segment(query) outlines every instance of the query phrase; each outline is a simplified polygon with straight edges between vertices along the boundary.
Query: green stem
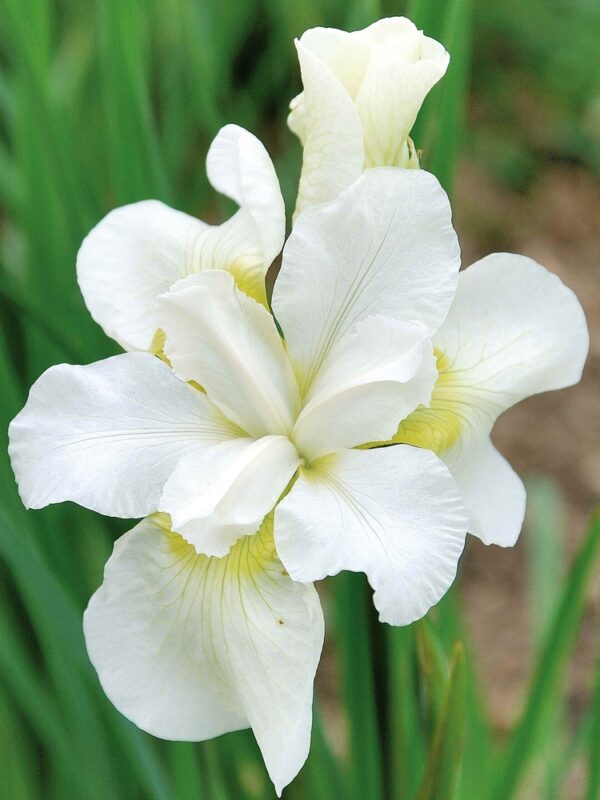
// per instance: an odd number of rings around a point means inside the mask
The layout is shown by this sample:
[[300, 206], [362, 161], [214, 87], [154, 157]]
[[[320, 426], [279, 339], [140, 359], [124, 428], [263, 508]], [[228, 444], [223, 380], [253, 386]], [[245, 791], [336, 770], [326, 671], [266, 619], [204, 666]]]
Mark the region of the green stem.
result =
[[341, 659], [343, 696], [343, 705], [347, 709], [349, 724], [350, 797], [365, 800], [380, 800], [383, 796], [382, 758], [374, 686], [372, 647], [369, 628], [371, 597], [364, 575], [346, 572], [336, 578], [336, 602], [339, 650]]

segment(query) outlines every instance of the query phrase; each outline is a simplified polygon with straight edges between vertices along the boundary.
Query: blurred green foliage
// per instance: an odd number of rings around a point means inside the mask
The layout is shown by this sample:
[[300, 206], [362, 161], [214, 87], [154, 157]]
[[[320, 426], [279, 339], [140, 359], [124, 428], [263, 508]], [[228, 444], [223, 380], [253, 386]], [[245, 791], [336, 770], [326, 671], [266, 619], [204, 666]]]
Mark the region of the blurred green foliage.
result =
[[538, 0], [534, 2], [479, 0], [474, 5], [474, 67], [472, 75], [473, 92], [471, 105], [474, 124], [469, 139], [473, 157], [497, 178], [512, 188], [522, 191], [549, 160], [581, 165], [600, 174], [600, 4], [595, 0]]
[[[0, 455], [0, 797], [10, 800], [250, 800], [274, 797], [251, 734], [245, 731], [202, 744], [159, 742], [124, 720], [104, 697], [86, 655], [81, 629], [81, 611], [99, 582], [114, 539], [129, 527], [125, 521], [107, 520], [69, 504], [29, 514], [21, 507], [5, 452], [7, 423], [22, 405], [31, 382], [53, 362], [91, 362], [117, 351], [86, 313], [75, 279], [75, 254], [84, 235], [113, 206], [153, 196], [189, 212], [216, 219], [226, 208], [208, 189], [202, 162], [211, 138], [225, 121], [244, 125], [262, 137], [273, 153], [289, 208], [293, 204], [301, 150], [285, 126], [286, 104], [301, 88], [292, 38], [315, 24], [358, 28], [385, 14], [406, 12], [453, 53], [450, 72], [429, 98], [414, 133], [426, 166], [450, 189], [459, 152], [482, 158], [510, 182], [519, 183], [540, 157], [567, 158], [598, 168], [598, 7], [592, 2], [522, 4], [479, 0], [472, 15], [469, 0], [413, 0], [409, 4], [371, 0], [209, 0], [0, 0]], [[572, 762], [579, 757], [590, 760], [588, 800], [599, 798], [600, 683], [591, 705], [574, 730], [565, 723], [564, 675], [583, 613], [587, 586], [598, 558], [600, 526], [596, 519], [568, 577], [560, 573], [563, 527], [556, 525], [561, 499], [547, 484], [532, 486], [531, 603], [537, 662], [522, 716], [515, 729], [500, 740], [487, 716], [454, 590], [423, 622], [402, 630], [377, 624], [363, 576], [342, 575], [324, 595], [329, 635], [336, 652], [349, 749], [342, 757], [323, 725], [317, 703], [311, 755], [303, 772], [284, 794], [288, 798], [509, 800], [525, 785], [544, 786], [542, 797], [557, 798]], [[544, 100], [554, 121], [540, 137], [523, 128], [514, 94], [523, 89]], [[470, 73], [473, 77], [474, 133], [463, 136]]]

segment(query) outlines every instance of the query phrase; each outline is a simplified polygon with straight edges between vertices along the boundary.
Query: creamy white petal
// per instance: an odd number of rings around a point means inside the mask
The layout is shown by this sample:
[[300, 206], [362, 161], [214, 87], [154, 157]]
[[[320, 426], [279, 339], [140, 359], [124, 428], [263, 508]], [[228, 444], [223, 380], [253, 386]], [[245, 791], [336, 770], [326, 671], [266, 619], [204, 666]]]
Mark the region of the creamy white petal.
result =
[[475, 447], [464, 446], [461, 442], [442, 456], [458, 485], [470, 516], [469, 532], [477, 536], [486, 544], [495, 544], [506, 547], [515, 545], [521, 530], [525, 513], [526, 497], [525, 489], [521, 480], [487, 437]]
[[27, 403], [10, 425], [10, 457], [24, 504], [28, 507], [39, 508], [49, 504], [70, 500], [103, 514], [127, 518], [141, 516], [156, 510], [163, 486], [184, 453], [240, 435], [239, 431], [198, 391], [179, 380], [164, 362], [147, 353], [128, 353], [85, 366], [58, 365], [47, 370], [32, 387]]
[[316, 580], [346, 569], [365, 572], [374, 590], [374, 602], [383, 621], [399, 625], [408, 624], [424, 615], [443, 595], [454, 580], [467, 529], [467, 519], [457, 487], [444, 464], [432, 452], [404, 446], [377, 449], [340, 451], [316, 462], [309, 469], [301, 469], [297, 482], [275, 510], [275, 534], [277, 551], [289, 574], [296, 580]]
[[305, 405], [294, 427], [292, 437], [303, 457], [312, 460], [342, 448], [349, 448], [369, 442], [388, 439], [396, 432], [399, 422], [419, 405], [428, 403], [437, 374], [430, 340], [422, 327], [376, 315], [360, 322], [353, 331], [335, 344], [305, 398]]
[[303, 43], [304, 37], [296, 45], [301, 69], [304, 92], [292, 101], [288, 125], [300, 138], [303, 144], [303, 161], [296, 206], [297, 214], [305, 208], [332, 200], [344, 189], [360, 176], [364, 161], [363, 134], [359, 116], [351, 97], [327, 65]]
[[578, 381], [586, 358], [589, 342], [584, 313], [576, 297], [558, 278], [530, 259], [516, 255], [496, 254], [480, 261], [461, 273], [455, 299], [445, 322], [433, 339], [438, 357], [439, 375], [428, 407], [418, 409], [402, 422], [393, 440], [432, 449], [444, 459], [461, 487], [471, 515], [471, 531], [485, 542], [508, 546], [514, 543], [520, 530], [525, 506], [525, 494], [520, 480], [488, 441], [489, 434], [500, 413], [529, 395], [570, 385]]
[[238, 126], [226, 125], [217, 135], [207, 155], [207, 172], [213, 187], [241, 205], [239, 211], [223, 225], [211, 226], [154, 200], [141, 201], [112, 211], [92, 230], [83, 243], [77, 258], [78, 281], [86, 303], [93, 317], [107, 333], [126, 349], [151, 350], [159, 326], [156, 315], [156, 298], [182, 277], [207, 269], [223, 269], [232, 273], [241, 288], [261, 302], [266, 302], [264, 278], [269, 266], [282, 247], [285, 233], [285, 210], [274, 168], [265, 148], [256, 137]]
[[288, 125], [299, 137], [304, 146], [303, 163], [296, 211], [332, 199], [355, 180], [363, 169], [375, 166], [418, 167], [418, 159], [408, 135], [426, 94], [447, 70], [449, 56], [439, 43], [425, 36], [408, 19], [396, 17], [380, 20], [362, 31], [349, 32], [317, 27], [306, 31], [297, 44], [304, 89], [292, 102]]
[[308, 209], [298, 218], [284, 249], [283, 263], [273, 294], [274, 313], [283, 329], [288, 352], [295, 363], [303, 391], [307, 391], [336, 343], [362, 320], [374, 314], [423, 325], [430, 334], [436, 330], [447, 314], [457, 284], [460, 255], [457, 239], [451, 223], [451, 211], [447, 196], [435, 178], [424, 171], [378, 168], [366, 172], [332, 203]]
[[574, 293], [562, 283], [560, 279], [529, 258], [510, 254], [494, 254], [483, 259], [461, 273], [455, 298], [445, 323], [434, 337], [434, 345], [445, 358], [447, 372], [451, 374], [458, 390], [462, 389], [465, 402], [486, 411], [492, 423], [499, 413], [527, 396], [544, 391], [566, 387], [579, 381], [589, 346], [589, 337], [584, 313]]
[[202, 238], [207, 227], [197, 219], [175, 210], [156, 200], [146, 200], [113, 210], [96, 225], [84, 240], [77, 256], [77, 278], [86, 304], [94, 320], [125, 349], [149, 350], [158, 327], [155, 303], [156, 297], [185, 275], [194, 271], [194, 247], [198, 239]]
[[426, 95], [444, 74], [448, 66], [449, 56], [441, 45], [433, 43], [436, 47], [435, 57], [421, 57], [413, 61], [399, 59], [396, 51], [389, 43], [374, 43], [369, 62], [356, 97], [356, 106], [362, 121], [365, 147], [365, 168], [384, 165], [407, 167], [411, 159], [408, 137]]
[[185, 381], [195, 381], [205, 388], [211, 400], [232, 420], [253, 437], [269, 434], [288, 434], [299, 409], [299, 394], [293, 372], [271, 314], [261, 305], [239, 290], [228, 272], [214, 270], [186, 278], [159, 299], [161, 327], [166, 333], [165, 351], [176, 373]]
[[433, 338], [439, 372], [429, 407], [418, 409], [402, 422], [395, 440], [429, 448], [441, 455], [460, 442], [464, 450], [475, 451], [486, 439], [500, 413], [529, 395], [572, 385], [580, 379], [589, 344], [589, 337], [584, 313], [574, 293], [563, 284], [558, 277], [526, 257], [506, 254], [496, 254], [481, 260], [460, 274], [458, 289], [447, 319]]
[[105, 570], [104, 583], [91, 600], [84, 617], [84, 629], [88, 651], [106, 694], [119, 710], [142, 729], [162, 738], [178, 740], [205, 740], [228, 731], [252, 727], [278, 794], [295, 776], [307, 757], [310, 739], [313, 681], [323, 642], [323, 619], [318, 596], [312, 586], [292, 582], [276, 556], [268, 523], [256, 536], [243, 538], [226, 558], [218, 559], [196, 555], [194, 548], [168, 529], [168, 519], [160, 514], [146, 519], [119, 540]]
[[303, 47], [319, 58], [327, 62], [332, 55], [337, 51], [339, 47], [350, 35], [347, 31], [326, 27], [319, 26], [306, 30], [301, 36], [299, 40]]
[[167, 482], [158, 509], [170, 514], [173, 528], [195, 546], [197, 552], [212, 556], [225, 556], [233, 543], [242, 536], [253, 534], [257, 531], [264, 517], [272, 510], [300, 463], [295, 447], [285, 436], [267, 436], [257, 440], [242, 438], [222, 443], [198, 452], [191, 452], [184, 456]]
[[285, 236], [285, 208], [274, 166], [264, 146], [255, 136], [237, 125], [230, 124], [222, 128], [209, 149], [206, 165], [209, 181], [217, 191], [235, 201], [241, 207], [236, 217], [244, 217], [254, 228], [254, 238], [261, 245], [262, 279], [270, 265], [281, 250]]

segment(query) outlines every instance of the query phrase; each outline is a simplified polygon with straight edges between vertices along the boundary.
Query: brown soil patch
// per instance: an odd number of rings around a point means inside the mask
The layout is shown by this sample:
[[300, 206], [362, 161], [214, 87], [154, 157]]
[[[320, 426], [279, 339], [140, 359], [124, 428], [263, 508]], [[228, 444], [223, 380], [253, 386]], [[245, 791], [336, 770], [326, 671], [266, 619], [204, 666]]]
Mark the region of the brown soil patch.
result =
[[[567, 523], [567, 550], [571, 554], [585, 532], [586, 521], [600, 494], [600, 256], [600, 183], [583, 170], [561, 165], [548, 165], [523, 196], [494, 184], [482, 169], [464, 163], [459, 172], [454, 206], [465, 266], [490, 252], [503, 250], [530, 256], [560, 276], [577, 294], [585, 309], [591, 333], [591, 350], [582, 382], [576, 387], [531, 398], [509, 411], [499, 420], [494, 433], [495, 442], [523, 478], [542, 474], [552, 477], [565, 495]], [[527, 609], [525, 533], [515, 549], [488, 548], [473, 540], [463, 561], [462, 593], [473, 644], [479, 659], [492, 716], [500, 729], [510, 725], [518, 714], [530, 674], [531, 651]], [[569, 679], [569, 703], [575, 713], [587, 702], [600, 606], [600, 580], [596, 580], [589, 611]]]

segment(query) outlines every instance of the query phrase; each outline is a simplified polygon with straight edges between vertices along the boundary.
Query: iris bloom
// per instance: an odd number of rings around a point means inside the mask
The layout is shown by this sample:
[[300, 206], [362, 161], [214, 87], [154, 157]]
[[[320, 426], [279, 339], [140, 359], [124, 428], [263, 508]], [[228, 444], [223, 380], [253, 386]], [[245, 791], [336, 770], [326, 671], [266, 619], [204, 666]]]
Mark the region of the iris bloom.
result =
[[[231, 125], [216, 138], [207, 163], [213, 184], [238, 201], [240, 209], [228, 223], [212, 228], [153, 202], [114, 211], [88, 237], [79, 256], [78, 273], [87, 304], [104, 329], [131, 351], [88, 366], [57, 365], [42, 375], [10, 429], [12, 462], [25, 504], [33, 508], [68, 499], [110, 516], [145, 518], [118, 541], [83, 621], [88, 650], [108, 697], [140, 727], [162, 738], [196, 740], [251, 726], [278, 794], [301, 768], [309, 748], [313, 680], [323, 641], [323, 614], [312, 582], [345, 569], [366, 572], [381, 620], [404, 625], [420, 617], [442, 596], [454, 579], [470, 516], [474, 531], [492, 540], [513, 518], [514, 477], [487, 441], [491, 421], [500, 410], [530, 392], [569, 384], [578, 378], [587, 345], [584, 317], [572, 293], [539, 266], [511, 255], [488, 258], [458, 276], [459, 250], [447, 198], [435, 178], [425, 172], [378, 167], [367, 171], [332, 202], [302, 212], [286, 245], [272, 300], [274, 318], [265, 305], [262, 277], [283, 236], [282, 204], [272, 167], [259, 142]], [[469, 508], [467, 512], [451, 471], [455, 473]]]
[[423, 34], [405, 17], [381, 19], [363, 30], [350, 32], [329, 28], [314, 28], [306, 31], [296, 43], [302, 76], [303, 92], [292, 101], [288, 124], [303, 144], [303, 164], [296, 210], [333, 199], [337, 194], [356, 180], [364, 169], [377, 166], [418, 167], [418, 158], [409, 134], [426, 95], [446, 72], [450, 57], [441, 44]]

